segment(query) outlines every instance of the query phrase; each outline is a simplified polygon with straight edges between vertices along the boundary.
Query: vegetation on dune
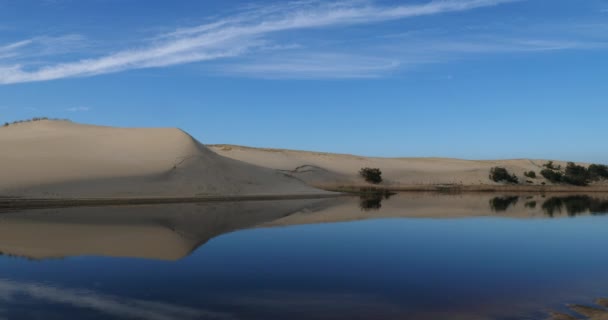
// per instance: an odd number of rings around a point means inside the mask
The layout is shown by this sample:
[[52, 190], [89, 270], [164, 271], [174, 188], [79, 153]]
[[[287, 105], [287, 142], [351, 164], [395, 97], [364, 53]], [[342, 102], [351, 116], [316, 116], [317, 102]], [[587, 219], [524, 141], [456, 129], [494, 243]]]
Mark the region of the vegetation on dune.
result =
[[547, 163], [542, 166], [550, 170], [561, 170], [561, 165], [555, 166], [553, 161], [548, 161]]
[[608, 165], [592, 164], [588, 167], [578, 165], [572, 162], [568, 162], [565, 170], [561, 171], [561, 166], [555, 167], [551, 161], [544, 165], [545, 169], [541, 170], [541, 175], [552, 183], [561, 183], [579, 186], [586, 186], [592, 182], [608, 179]]
[[510, 174], [506, 168], [500, 167], [492, 167], [490, 173], [490, 179], [495, 182], [504, 182], [508, 183], [517, 184], [519, 183], [519, 180], [515, 174]]
[[[592, 164], [587, 167], [569, 161], [563, 170], [561, 165], [555, 165], [553, 161], [549, 161], [542, 166], [545, 168], [540, 171], [541, 176], [552, 183], [557, 184], [566, 184], [576, 186], [586, 186], [593, 182], [604, 180], [608, 180], [608, 166], [599, 164]], [[518, 184], [519, 180], [515, 174], [511, 174], [505, 167], [493, 167], [490, 171], [490, 181]], [[535, 171], [525, 171], [524, 176], [531, 179], [536, 179], [537, 175]], [[535, 183], [530, 180], [524, 181], [529, 184]]]
[[382, 173], [380, 169], [376, 168], [371, 168], [365, 167], [367, 168], [362, 168], [359, 172], [359, 173], [365, 180], [366, 181], [370, 183], [377, 184], [381, 183], [383, 181], [382, 177]]
[[62, 119], [43, 117], [35, 117], [33, 118], [21, 120], [17, 120], [12, 122], [5, 122], [3, 126], [4, 127], [8, 127], [8, 126], [17, 124], [22, 123], [32, 122], [46, 120], [54, 120], [65, 121], [69, 121], [69, 119]]
[[588, 169], [582, 166], [576, 164], [570, 161], [567, 165], [564, 176], [563, 177], [563, 181], [568, 184], [580, 186], [585, 186], [589, 184], [590, 180]]
[[597, 181], [603, 179], [608, 179], [608, 166], [604, 165], [595, 164], [591, 164], [588, 169], [589, 178], [593, 181]]
[[541, 175], [546, 179], [553, 183], [558, 183], [562, 182], [563, 174], [560, 172], [549, 169], [544, 169], [541, 171]]

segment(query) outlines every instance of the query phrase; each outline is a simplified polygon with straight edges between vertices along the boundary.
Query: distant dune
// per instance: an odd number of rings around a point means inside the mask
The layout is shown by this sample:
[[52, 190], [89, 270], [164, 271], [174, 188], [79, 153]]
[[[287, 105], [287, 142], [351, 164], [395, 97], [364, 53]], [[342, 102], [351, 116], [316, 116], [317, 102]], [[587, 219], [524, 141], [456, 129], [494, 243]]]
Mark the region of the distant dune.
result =
[[151, 197], [193, 197], [242, 195], [284, 195], [321, 194], [326, 192], [311, 187], [278, 171], [231, 159], [216, 154], [181, 130], [172, 128], [118, 128], [78, 124], [66, 121], [44, 121], [14, 124], [0, 129], [0, 197], [52, 198], [128, 198]]
[[[441, 190], [445, 188], [457, 188], [474, 191], [496, 190], [531, 191], [538, 190], [542, 188], [553, 191], [566, 191], [582, 189], [590, 190], [594, 189], [608, 191], [607, 184], [596, 184], [583, 188], [564, 185], [553, 185], [539, 174], [547, 160], [516, 159], [512, 160], [489, 160], [485, 161], [442, 158], [388, 158], [366, 157], [351, 155], [277, 149], [255, 148], [231, 145], [209, 145], [210, 149], [223, 156], [257, 165], [282, 171], [316, 187], [333, 189], [342, 186], [370, 186], [357, 174], [362, 167], [381, 168], [384, 182], [379, 186], [397, 190]], [[497, 166], [502, 167], [518, 176], [521, 184], [516, 186], [493, 182], [489, 178], [490, 169]], [[537, 178], [531, 179], [524, 176], [525, 171], [536, 171]], [[565, 167], [567, 163], [562, 161], [554, 161], [555, 164]]]

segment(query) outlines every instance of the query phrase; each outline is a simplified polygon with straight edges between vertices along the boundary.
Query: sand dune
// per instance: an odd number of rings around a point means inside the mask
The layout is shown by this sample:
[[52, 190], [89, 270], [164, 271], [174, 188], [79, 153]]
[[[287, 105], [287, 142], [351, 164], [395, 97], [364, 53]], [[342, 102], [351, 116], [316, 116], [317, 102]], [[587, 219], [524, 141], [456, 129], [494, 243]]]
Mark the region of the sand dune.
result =
[[[489, 180], [489, 173], [491, 168], [497, 166], [504, 167], [519, 177], [522, 182], [530, 179], [532, 185], [540, 186], [544, 183], [551, 186], [551, 183], [540, 176], [535, 179], [524, 178], [524, 172], [534, 170], [537, 174], [543, 169], [542, 165], [548, 160], [538, 160], [522, 159], [487, 161], [467, 160], [443, 158], [378, 158], [349, 155], [278, 149], [272, 149], [254, 148], [230, 145], [210, 145], [210, 149], [223, 156], [265, 167], [281, 170], [314, 186], [326, 188], [349, 185], [366, 185], [365, 181], [357, 174], [362, 167], [373, 167], [382, 169], [384, 181], [381, 185], [386, 187], [403, 188], [411, 187], [416, 188], [427, 186], [485, 186], [494, 187], [502, 185]], [[565, 162], [555, 161], [555, 164], [565, 166]], [[567, 188], [576, 189], [576, 187], [567, 186]]]
[[77, 124], [65, 121], [39, 121], [12, 125], [0, 129], [0, 178], [0, 197], [79, 198], [174, 197], [191, 197], [223, 195], [306, 194], [324, 193], [278, 171], [219, 156], [179, 129], [169, 128], [117, 128]]
[[[516, 160], [478, 161], [441, 158], [374, 158], [349, 155], [274, 149], [265, 149], [223, 145], [204, 146], [181, 130], [173, 128], [118, 128], [78, 124], [66, 121], [45, 121], [14, 124], [0, 129], [0, 197], [19, 198], [75, 199], [92, 198], [192, 198], [220, 196], [303, 195], [320, 195], [329, 193], [315, 188], [334, 189], [369, 185], [357, 174], [362, 167], [376, 167], [382, 169], [384, 181], [380, 186], [400, 190], [435, 190], [439, 188], [457, 188], [472, 187], [471, 191], [487, 188], [523, 188], [527, 187], [563, 189], [570, 191], [578, 187], [561, 185], [553, 186], [543, 178], [529, 179], [523, 176], [525, 171], [540, 171], [545, 160], [520, 159]], [[493, 182], [489, 178], [489, 170], [495, 166], [501, 166], [518, 175], [525, 184], [514, 187]], [[608, 191], [608, 183], [593, 187]], [[564, 166], [564, 162], [555, 162]]]

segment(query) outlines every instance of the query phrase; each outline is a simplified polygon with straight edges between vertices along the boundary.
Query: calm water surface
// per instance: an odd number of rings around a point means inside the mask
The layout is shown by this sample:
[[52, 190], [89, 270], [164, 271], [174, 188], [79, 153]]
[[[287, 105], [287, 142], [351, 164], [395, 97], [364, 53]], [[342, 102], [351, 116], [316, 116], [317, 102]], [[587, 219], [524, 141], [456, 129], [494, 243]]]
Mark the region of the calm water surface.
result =
[[358, 198], [255, 202], [35, 210], [0, 213], [0, 318], [15, 319], [346, 319], [547, 319], [551, 311], [568, 312], [566, 304], [592, 305], [597, 298], [608, 296], [608, 232], [607, 197], [593, 196], [441, 195], [401, 194], [388, 199]]

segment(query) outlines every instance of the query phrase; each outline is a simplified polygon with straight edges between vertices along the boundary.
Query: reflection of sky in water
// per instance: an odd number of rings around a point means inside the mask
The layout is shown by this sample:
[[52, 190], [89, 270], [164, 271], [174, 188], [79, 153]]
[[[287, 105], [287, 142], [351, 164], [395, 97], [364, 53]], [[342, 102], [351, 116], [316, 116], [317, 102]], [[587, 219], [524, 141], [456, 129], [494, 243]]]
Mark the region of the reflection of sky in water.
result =
[[587, 303], [608, 293], [608, 256], [604, 252], [608, 237], [608, 216], [526, 220], [493, 218], [433, 219], [387, 219], [367, 221], [245, 230], [224, 235], [211, 240], [192, 255], [175, 262], [122, 258], [79, 257], [31, 262], [21, 258], [0, 257], [0, 315], [11, 319], [49, 312], [59, 317], [66, 312], [82, 312], [78, 317], [100, 318], [109, 317], [163, 319], [226, 319], [310, 318], [311, 313], [317, 318], [400, 318], [433, 319], [445, 317], [460, 319], [521, 318], [524, 314], [533, 318], [566, 303]]

